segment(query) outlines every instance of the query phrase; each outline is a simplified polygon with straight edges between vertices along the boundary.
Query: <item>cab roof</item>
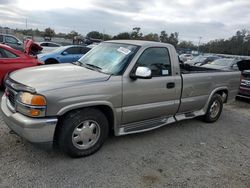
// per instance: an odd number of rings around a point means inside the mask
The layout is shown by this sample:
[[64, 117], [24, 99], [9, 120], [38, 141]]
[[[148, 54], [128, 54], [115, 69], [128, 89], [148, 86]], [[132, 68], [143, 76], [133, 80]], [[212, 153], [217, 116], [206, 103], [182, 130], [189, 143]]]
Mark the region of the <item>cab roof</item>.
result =
[[106, 41], [104, 42], [113, 43], [118, 43], [127, 44], [141, 46], [143, 47], [148, 46], [146, 47], [151, 46], [161, 46], [174, 47], [171, 44], [159, 42], [150, 41], [140, 40], [109, 40], [111, 41]]

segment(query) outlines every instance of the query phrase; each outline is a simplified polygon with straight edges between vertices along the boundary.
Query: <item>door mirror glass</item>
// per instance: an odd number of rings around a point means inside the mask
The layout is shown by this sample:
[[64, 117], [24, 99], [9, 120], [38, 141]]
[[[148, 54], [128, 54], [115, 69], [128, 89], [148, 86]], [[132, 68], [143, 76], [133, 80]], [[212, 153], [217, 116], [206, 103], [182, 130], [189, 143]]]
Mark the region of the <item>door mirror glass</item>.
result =
[[149, 79], [152, 78], [152, 71], [147, 67], [137, 67], [135, 74], [135, 78]]
[[238, 65], [237, 64], [233, 64], [232, 67], [234, 70], [238, 70]]
[[68, 52], [64, 51], [63, 53], [62, 51], [62, 55], [68, 55]]

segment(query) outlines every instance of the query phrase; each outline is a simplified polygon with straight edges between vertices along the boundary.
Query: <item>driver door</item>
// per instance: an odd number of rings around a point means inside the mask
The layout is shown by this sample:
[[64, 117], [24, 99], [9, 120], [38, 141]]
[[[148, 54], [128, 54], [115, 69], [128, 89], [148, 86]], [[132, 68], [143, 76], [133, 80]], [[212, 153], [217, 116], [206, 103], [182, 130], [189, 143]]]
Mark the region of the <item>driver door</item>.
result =
[[[179, 103], [180, 91], [177, 94], [176, 87], [180, 87], [179, 85], [180, 81], [176, 82], [177, 76], [172, 76], [172, 69], [168, 49], [164, 47], [156, 47], [152, 48], [147, 48], [141, 55], [137, 61], [135, 67], [147, 67], [151, 69], [152, 73], [152, 79], [144, 79], [138, 78], [135, 80], [128, 78], [123, 78], [123, 96], [122, 119], [122, 124], [128, 124], [141, 121], [148, 120], [156, 118], [174, 115], [177, 111]], [[180, 79], [179, 75], [177, 79]]]

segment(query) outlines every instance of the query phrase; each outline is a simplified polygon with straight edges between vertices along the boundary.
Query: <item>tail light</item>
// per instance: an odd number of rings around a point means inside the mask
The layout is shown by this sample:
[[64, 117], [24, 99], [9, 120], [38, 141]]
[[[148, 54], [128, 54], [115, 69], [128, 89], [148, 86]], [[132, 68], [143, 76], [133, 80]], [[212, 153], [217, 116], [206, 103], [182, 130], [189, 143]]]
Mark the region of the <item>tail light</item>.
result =
[[38, 66], [43, 65], [46, 63], [39, 61], [37, 63]]

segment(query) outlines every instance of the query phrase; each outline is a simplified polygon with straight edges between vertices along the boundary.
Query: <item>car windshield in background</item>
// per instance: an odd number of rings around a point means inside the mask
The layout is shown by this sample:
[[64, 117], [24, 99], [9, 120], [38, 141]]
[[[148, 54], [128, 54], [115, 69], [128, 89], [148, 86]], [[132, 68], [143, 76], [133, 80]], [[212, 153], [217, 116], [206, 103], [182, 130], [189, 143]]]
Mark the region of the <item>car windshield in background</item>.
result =
[[202, 62], [207, 59], [205, 58], [207, 57], [202, 56], [198, 56], [192, 59], [194, 60], [191, 61], [198, 62]]
[[59, 52], [67, 49], [69, 47], [67, 46], [61, 46], [57, 48], [56, 49], [51, 51], [52, 52]]
[[234, 61], [234, 59], [218, 59], [210, 63], [211, 65], [224, 66], [228, 66], [232, 65], [232, 64]]
[[107, 74], [117, 75], [121, 74], [124, 69], [127, 65], [138, 49], [139, 47], [135, 45], [126, 44], [114, 43], [105, 43], [105, 42], [100, 44], [87, 53], [86, 55], [79, 59], [79, 63], [80, 62], [82, 66], [86, 66], [90, 68], [97, 69], [97, 70]]

